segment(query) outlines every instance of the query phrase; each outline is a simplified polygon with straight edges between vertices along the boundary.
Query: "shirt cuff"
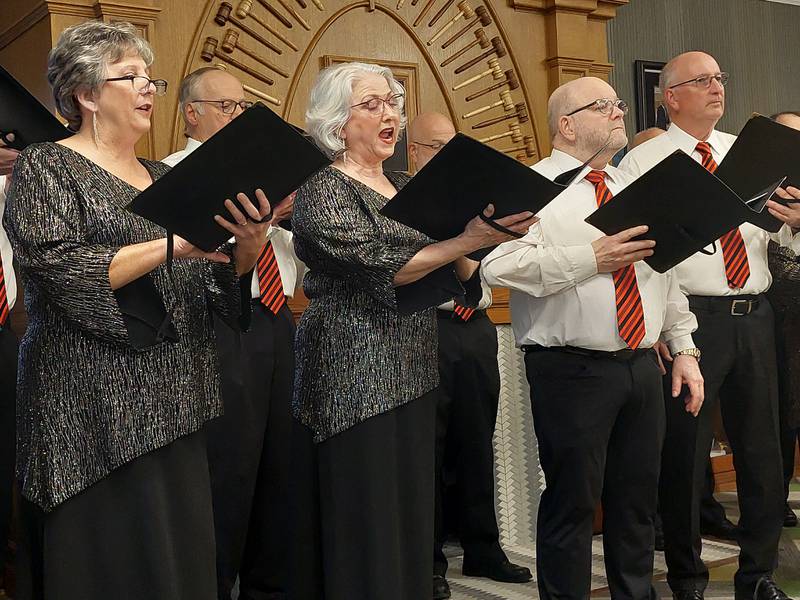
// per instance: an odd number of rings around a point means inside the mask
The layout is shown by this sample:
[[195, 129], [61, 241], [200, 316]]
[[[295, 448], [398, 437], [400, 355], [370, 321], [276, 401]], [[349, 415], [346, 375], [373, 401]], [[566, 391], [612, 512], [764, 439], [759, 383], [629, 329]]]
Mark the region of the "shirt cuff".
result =
[[680, 336], [666, 342], [673, 357], [678, 352], [696, 347], [693, 341], [691, 334]]
[[565, 247], [565, 254], [568, 259], [573, 280], [577, 284], [597, 274], [598, 272], [596, 258], [593, 247], [590, 245], [575, 246]]

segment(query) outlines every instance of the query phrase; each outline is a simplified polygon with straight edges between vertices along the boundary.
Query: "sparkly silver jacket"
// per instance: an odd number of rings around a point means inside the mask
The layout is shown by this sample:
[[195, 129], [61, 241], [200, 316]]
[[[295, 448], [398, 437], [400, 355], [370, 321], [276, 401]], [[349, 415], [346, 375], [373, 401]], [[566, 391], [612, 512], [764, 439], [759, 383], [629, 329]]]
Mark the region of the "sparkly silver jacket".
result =
[[[150, 274], [166, 306], [173, 306], [178, 342], [169, 341], [138, 351], [130, 343], [128, 332], [109, 282], [109, 265], [120, 247], [165, 237], [165, 230], [124, 209], [138, 191], [74, 151], [58, 144], [45, 143], [28, 147], [18, 159], [3, 221], [21, 268], [29, 326], [20, 344], [17, 407], [17, 474], [24, 496], [48, 511], [136, 457], [199, 429], [203, 423], [221, 413], [215, 344], [209, 305], [234, 324], [242, 308], [235, 264], [213, 264], [199, 260], [175, 260], [173, 282], [169, 282], [163, 265]], [[161, 163], [141, 161], [155, 180], [169, 170]]]
[[[393, 279], [402, 266], [433, 239], [379, 214], [388, 198], [332, 167], [328, 167], [309, 180], [297, 193], [292, 221], [296, 254], [310, 269], [304, 280], [304, 290], [310, 301], [299, 323], [296, 340], [296, 372], [293, 410], [294, 416], [313, 431], [315, 441], [320, 442], [361, 422], [417, 398], [438, 385], [436, 324], [434, 307], [407, 315], [399, 315]], [[386, 173], [398, 190], [408, 181], [408, 176], [398, 173]]]

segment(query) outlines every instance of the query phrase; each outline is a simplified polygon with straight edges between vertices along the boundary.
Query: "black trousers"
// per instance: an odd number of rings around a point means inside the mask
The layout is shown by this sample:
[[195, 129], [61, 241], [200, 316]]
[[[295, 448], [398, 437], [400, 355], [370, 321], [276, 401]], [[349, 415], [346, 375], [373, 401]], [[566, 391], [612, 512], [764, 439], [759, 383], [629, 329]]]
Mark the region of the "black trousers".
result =
[[219, 600], [229, 600], [238, 575], [240, 581], [240, 599], [245, 600], [286, 599], [288, 520], [288, 482], [290, 466], [291, 423], [290, 410], [294, 372], [294, 324], [291, 312], [286, 305], [276, 316], [259, 303], [254, 303], [251, 327], [247, 334], [234, 331], [223, 322], [214, 318], [220, 358], [224, 415], [207, 425], [209, 459], [213, 496], [216, 537], [218, 592]]
[[784, 307], [780, 309], [775, 309], [775, 322], [776, 356], [778, 378], [780, 438], [784, 483], [784, 498], [788, 502], [789, 486], [794, 474], [795, 448], [800, 438], [800, 429], [794, 424], [789, 424], [792, 419], [791, 414], [796, 411], [792, 405], [798, 390], [792, 390], [792, 380], [790, 376], [791, 360], [787, 353], [796, 352], [797, 341], [789, 338], [793, 331], [786, 332], [785, 321], [787, 317], [787, 312], [793, 310], [792, 308]]
[[[756, 581], [763, 575], [771, 573], [775, 565], [782, 520], [782, 488], [781, 462], [778, 437], [778, 408], [772, 309], [763, 296], [753, 312], [745, 316], [731, 316], [729, 303], [690, 296], [690, 305], [700, 324], [694, 340], [703, 353], [701, 367], [705, 381], [705, 403], [696, 419], [684, 410], [683, 395], [676, 400], [666, 396], [667, 431], [662, 458], [661, 507], [665, 539], [665, 556], [668, 568], [668, 582], [673, 590], [705, 589], [709, 573], [700, 557], [699, 504], [712, 436], [712, 412], [714, 403], [719, 401], [725, 429], [732, 447], [741, 517], [739, 523], [739, 543], [741, 550], [735, 584], [740, 593], [751, 593]], [[665, 388], [669, 386], [669, 373], [665, 380]]]
[[789, 491], [789, 486], [794, 475], [795, 457], [795, 450], [798, 440], [800, 440], [800, 429], [795, 429], [785, 428], [782, 426], [780, 431], [781, 439], [781, 448], [783, 471], [784, 493], [784, 500], [788, 503]]
[[17, 560], [17, 600], [211, 600], [215, 599], [214, 542], [212, 508], [204, 432], [198, 431], [187, 435], [121, 466], [93, 485], [46, 513], [36, 505], [19, 496], [20, 521]]
[[292, 490], [290, 600], [429, 600], [432, 596], [431, 574], [433, 569], [430, 550], [433, 541], [434, 467], [434, 423], [437, 392], [434, 390], [397, 408], [370, 418], [318, 444], [313, 443], [311, 431], [294, 421], [292, 445]]
[[546, 488], [540, 500], [537, 530], [537, 566], [539, 594], [543, 600], [589, 598], [592, 552], [592, 521], [598, 502], [602, 499], [604, 510], [604, 553], [610, 591], [613, 598], [642, 600], [656, 597], [652, 585], [654, 529], [661, 448], [664, 424], [661, 378], [654, 352], [643, 352], [630, 360], [586, 357], [553, 350], [526, 353], [525, 359], [540, 460], [546, 479]]
[[15, 463], [15, 447], [16, 389], [18, 346], [16, 337], [10, 328], [0, 328], [0, 578], [2, 578], [2, 569], [7, 559], [8, 543], [12, 514], [12, 500]]
[[[709, 456], [706, 465], [703, 486], [700, 498], [700, 504], [699, 515], [701, 527], [704, 523], [712, 526], [722, 523], [727, 517], [724, 507], [714, 498], [715, 479], [710, 458], [710, 447], [709, 450]], [[669, 398], [671, 398], [671, 382]]]
[[[434, 554], [434, 574], [445, 576], [447, 561], [442, 550], [445, 539], [444, 506], [457, 512], [454, 521], [467, 560], [479, 563], [497, 563], [506, 559], [500, 546], [494, 501], [494, 469], [492, 441], [499, 402], [500, 378], [497, 357], [498, 346], [496, 329], [483, 311], [476, 312], [468, 323], [448, 311], [438, 311], [440, 393], [436, 418], [436, 500]], [[452, 481], [447, 487], [448, 502], [444, 502], [445, 484]]]

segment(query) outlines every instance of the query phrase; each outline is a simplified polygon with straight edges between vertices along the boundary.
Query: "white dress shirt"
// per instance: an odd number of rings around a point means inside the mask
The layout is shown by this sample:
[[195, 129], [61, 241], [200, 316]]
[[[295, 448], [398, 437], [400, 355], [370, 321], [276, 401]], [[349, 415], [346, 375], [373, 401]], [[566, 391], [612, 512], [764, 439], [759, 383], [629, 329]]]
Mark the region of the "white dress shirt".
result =
[[[306, 271], [306, 266], [297, 257], [294, 251], [292, 233], [280, 227], [269, 226], [267, 233], [267, 237], [272, 243], [283, 286], [284, 294], [288, 297], [293, 297], [296, 287], [301, 283]], [[161, 162], [173, 167], [200, 146], [202, 142], [189, 137], [185, 148], [166, 157]], [[259, 298], [260, 294], [257, 271], [254, 271], [251, 283], [251, 290], [252, 298]]]
[[[733, 289], [728, 286], [721, 244], [717, 241], [715, 254], [709, 255], [698, 252], [675, 267], [681, 288], [686, 294], [706, 296], [726, 296], [756, 294], [762, 293], [769, 289], [773, 279], [768, 267], [767, 247], [770, 239], [800, 253], [800, 237], [793, 235], [790, 226], [784, 225], [777, 233], [772, 234], [749, 223], [745, 223], [739, 228], [745, 244], [750, 268], [750, 275], [742, 289]], [[619, 168], [635, 178], [641, 175], [679, 149], [699, 162], [702, 158], [695, 148], [699, 141], [673, 123], [666, 133], [644, 143], [629, 152], [620, 163]], [[733, 135], [714, 130], [706, 141], [710, 145], [713, 159], [720, 164], [736, 139]], [[705, 250], [712, 251], [714, 245], [710, 245]]]
[[[13, 262], [13, 253], [9, 239], [4, 228], [0, 226], [0, 257], [1, 257], [9, 311], [14, 307], [17, 294], [17, 287]], [[6, 196], [5, 192], [6, 176], [0, 176], [0, 225], [4, 216]]]
[[[540, 221], [532, 226], [523, 238], [503, 243], [482, 261], [482, 271], [488, 285], [510, 287], [510, 306], [517, 345], [570, 346], [603, 351], [614, 351], [626, 348], [626, 342], [619, 336], [614, 281], [611, 273], [598, 273], [592, 242], [604, 234], [583, 220], [597, 209], [595, 187], [582, 177], [591, 170], [587, 166], [580, 178], [539, 213]], [[641, 261], [634, 264], [644, 314], [645, 336], [639, 347], [650, 348], [661, 338], [674, 353], [694, 346], [691, 334], [698, 326], [672, 271], [660, 275]], [[580, 161], [555, 149], [551, 156], [534, 165], [533, 169], [551, 179], [566, 171], [580, 166]], [[610, 165], [605, 168], [607, 186], [614, 195], [631, 182], [631, 178]]]
[[[484, 310], [490, 307], [492, 303], [492, 292], [490, 286], [486, 283], [482, 273], [479, 273], [482, 295], [477, 307], [478, 310]], [[438, 309], [448, 311], [453, 311], [455, 307], [455, 302], [451, 300], [438, 306]]]

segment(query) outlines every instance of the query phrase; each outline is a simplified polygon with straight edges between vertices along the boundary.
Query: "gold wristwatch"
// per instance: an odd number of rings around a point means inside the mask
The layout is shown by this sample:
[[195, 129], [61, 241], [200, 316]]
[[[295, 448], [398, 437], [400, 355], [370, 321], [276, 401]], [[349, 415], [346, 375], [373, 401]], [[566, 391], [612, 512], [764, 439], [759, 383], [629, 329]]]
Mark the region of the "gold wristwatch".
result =
[[674, 353], [673, 356], [674, 357], [681, 355], [686, 355], [694, 357], [699, 363], [701, 356], [701, 352], [699, 348], [689, 348]]

